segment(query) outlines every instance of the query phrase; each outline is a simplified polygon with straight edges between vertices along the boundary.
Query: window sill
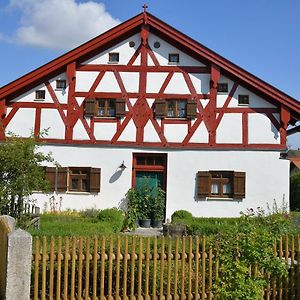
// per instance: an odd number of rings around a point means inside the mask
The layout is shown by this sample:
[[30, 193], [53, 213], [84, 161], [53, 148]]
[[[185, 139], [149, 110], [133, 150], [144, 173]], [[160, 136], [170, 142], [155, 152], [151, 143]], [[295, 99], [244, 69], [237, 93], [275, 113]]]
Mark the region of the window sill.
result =
[[119, 62], [108, 61], [107, 64], [119, 64]]
[[41, 102], [45, 101], [45, 99], [34, 99], [35, 102]]
[[249, 107], [249, 104], [238, 104], [239, 107]]
[[55, 88], [55, 91], [65, 91], [67, 89], [65, 88]]
[[208, 201], [218, 201], [227, 202], [225, 201], [234, 202], [240, 202], [244, 199], [242, 198], [230, 198], [214, 197], [206, 197], [205, 199]]
[[79, 192], [75, 191], [66, 191], [65, 194], [80, 195], [89, 195], [96, 194], [98, 193], [85, 192], [81, 192], [77, 191]]
[[179, 65], [179, 62], [168, 62], [168, 65], [175, 65], [173, 66]]

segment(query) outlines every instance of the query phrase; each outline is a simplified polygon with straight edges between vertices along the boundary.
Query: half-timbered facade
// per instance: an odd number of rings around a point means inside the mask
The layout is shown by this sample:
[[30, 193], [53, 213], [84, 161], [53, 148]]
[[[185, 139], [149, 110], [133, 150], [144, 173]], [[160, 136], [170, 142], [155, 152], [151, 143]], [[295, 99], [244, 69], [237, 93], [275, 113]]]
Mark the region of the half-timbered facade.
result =
[[[46, 167], [46, 173], [51, 183], [51, 189], [57, 197], [61, 196], [63, 208], [113, 207], [122, 205], [126, 191], [131, 187], [136, 187], [145, 176], [155, 185], [160, 185], [166, 192], [166, 215], [167, 219], [175, 210], [186, 209], [199, 216], [235, 216], [251, 207], [265, 207], [275, 201], [279, 203], [289, 200], [289, 161], [280, 158], [280, 153], [286, 150], [287, 126], [298, 121], [300, 114], [300, 104], [294, 99], [247, 72], [148, 13], [144, 12], [0, 89], [1, 139], [10, 131], [26, 138], [33, 132], [36, 138], [42, 142], [42, 151], [51, 151], [58, 164]], [[37, 192], [34, 196], [41, 207], [51, 197]], [[46, 136], [40, 135], [46, 128], [48, 132]]]

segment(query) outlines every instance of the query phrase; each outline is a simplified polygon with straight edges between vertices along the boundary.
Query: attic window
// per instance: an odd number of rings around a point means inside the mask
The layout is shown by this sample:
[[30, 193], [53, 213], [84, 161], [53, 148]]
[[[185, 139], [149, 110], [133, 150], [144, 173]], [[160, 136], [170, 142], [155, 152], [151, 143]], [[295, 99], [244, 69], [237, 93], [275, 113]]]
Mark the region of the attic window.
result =
[[177, 53], [169, 53], [169, 63], [179, 63], [179, 54]]
[[66, 89], [66, 80], [56, 80], [56, 89], [62, 90], [60, 89]]
[[35, 93], [35, 100], [45, 100], [45, 90], [36, 90]]
[[223, 93], [224, 93], [228, 92], [228, 83], [218, 83], [217, 87], [217, 91]]
[[109, 53], [109, 63], [118, 63], [119, 61], [119, 53], [115, 52], [111, 52], [113, 53]]
[[238, 95], [238, 105], [249, 105], [249, 95]]

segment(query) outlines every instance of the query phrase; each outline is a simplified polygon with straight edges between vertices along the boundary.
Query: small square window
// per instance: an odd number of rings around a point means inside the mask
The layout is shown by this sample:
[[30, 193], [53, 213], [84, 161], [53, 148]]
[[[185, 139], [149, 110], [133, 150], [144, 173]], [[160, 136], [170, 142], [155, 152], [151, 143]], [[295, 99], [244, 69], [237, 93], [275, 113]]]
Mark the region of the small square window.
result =
[[224, 92], [222, 93], [228, 92], [228, 83], [218, 83], [217, 87], [217, 91], [220, 92]]
[[169, 63], [179, 63], [179, 54], [170, 53], [169, 56]]
[[66, 89], [66, 80], [56, 80], [56, 89]]
[[89, 186], [90, 184], [90, 172], [88, 168], [69, 168], [69, 191], [82, 192], [89, 192], [90, 188]]
[[249, 95], [238, 95], [238, 105], [249, 105]]
[[183, 100], [167, 100], [167, 117], [170, 118], [186, 118], [186, 109], [187, 101]]
[[116, 115], [116, 100], [114, 99], [98, 99], [98, 114], [96, 114], [100, 117], [115, 117]]
[[119, 53], [113, 52], [111, 53], [109, 53], [109, 62], [112, 63], [118, 63], [119, 61]]
[[38, 100], [45, 100], [45, 90], [36, 90], [35, 93], [35, 99]]

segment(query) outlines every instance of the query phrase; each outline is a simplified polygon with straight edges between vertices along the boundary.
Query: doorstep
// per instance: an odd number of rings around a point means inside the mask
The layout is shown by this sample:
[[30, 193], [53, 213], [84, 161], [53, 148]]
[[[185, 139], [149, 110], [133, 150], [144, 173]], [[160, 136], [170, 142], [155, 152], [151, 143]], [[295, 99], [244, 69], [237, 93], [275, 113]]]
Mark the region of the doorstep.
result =
[[161, 228], [145, 228], [139, 227], [133, 231], [124, 232], [124, 234], [129, 235], [135, 235], [147, 237], [159, 236], [163, 235], [163, 229]]

